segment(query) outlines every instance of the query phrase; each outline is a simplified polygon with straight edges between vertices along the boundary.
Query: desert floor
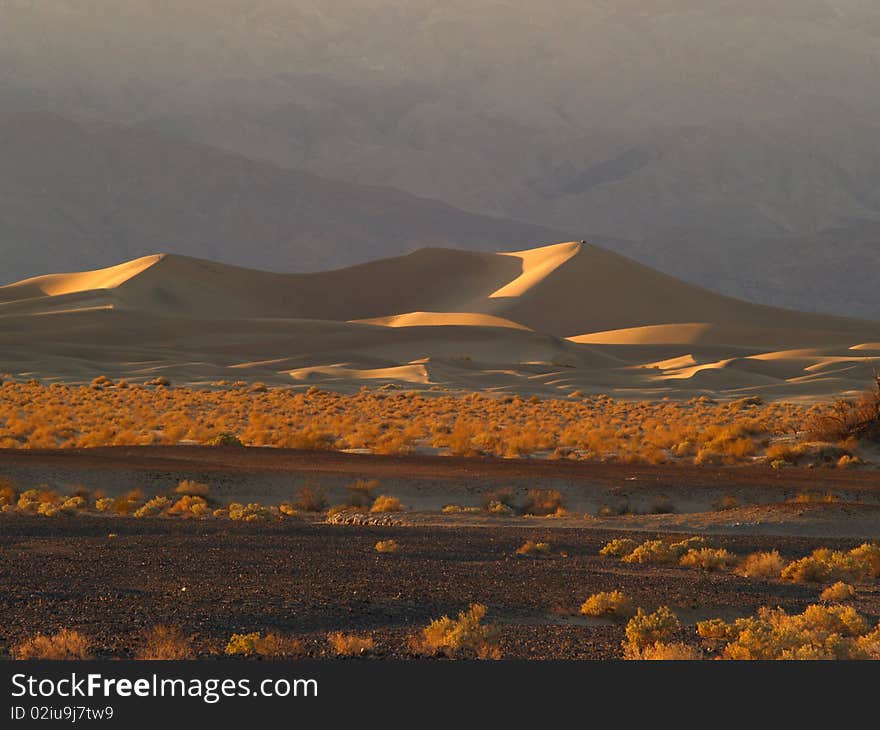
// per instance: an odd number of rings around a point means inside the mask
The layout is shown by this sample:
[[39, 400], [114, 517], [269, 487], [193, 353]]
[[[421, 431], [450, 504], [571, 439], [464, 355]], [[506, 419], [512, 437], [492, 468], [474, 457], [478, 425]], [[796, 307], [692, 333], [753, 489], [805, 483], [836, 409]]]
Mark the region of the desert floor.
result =
[[[404, 458], [259, 449], [154, 448], [1, 453], [4, 474], [57, 486], [79, 484], [109, 492], [138, 486], [161, 493], [185, 478], [201, 478], [212, 485], [212, 496], [225, 500], [280, 496], [306, 480], [318, 480], [331, 498], [355, 478], [379, 478], [382, 492], [398, 496], [410, 509], [389, 515], [384, 526], [326, 524], [320, 516], [304, 515], [282, 521], [249, 524], [217, 519], [107, 517], [95, 515], [46, 517], [13, 513], [0, 515], [0, 654], [23, 637], [67, 626], [91, 636], [100, 656], [130, 657], [144, 631], [157, 623], [178, 626], [193, 635], [198, 653], [219, 656], [232, 633], [273, 630], [300, 638], [308, 656], [327, 656], [328, 631], [368, 633], [377, 641], [373, 656], [407, 656], [406, 639], [440, 614], [453, 615], [475, 601], [489, 606], [487, 621], [499, 627], [504, 658], [619, 658], [624, 623], [580, 616], [577, 608], [593, 593], [620, 589], [648, 610], [668, 604], [683, 623], [680, 639], [696, 643], [695, 622], [752, 615], [760, 606], [780, 606], [792, 612], [817, 602], [823, 585], [742, 578], [730, 571], [708, 572], [680, 567], [626, 564], [597, 554], [604, 543], [623, 534], [639, 539], [673, 534], [709, 534], [713, 544], [740, 555], [777, 548], [787, 560], [802, 557], [818, 547], [850, 548], [880, 533], [880, 482], [873, 470], [708, 468], [418, 457]], [[566, 500], [568, 516], [547, 518], [441, 513], [442, 504], [478, 505], [483, 494], [502, 485], [520, 489], [535, 485], [560, 489]], [[861, 585], [852, 605], [873, 624], [880, 618], [880, 586], [874, 581]], [[519, 557], [515, 551], [526, 539], [550, 543], [550, 552], [542, 558]], [[397, 554], [377, 554], [374, 543], [391, 537], [401, 545]], [[835, 496], [835, 502], [795, 501], [813, 489]], [[599, 504], [614, 506], [625, 514], [596, 518]], [[715, 503], [724, 496], [739, 505], [722, 511]]]

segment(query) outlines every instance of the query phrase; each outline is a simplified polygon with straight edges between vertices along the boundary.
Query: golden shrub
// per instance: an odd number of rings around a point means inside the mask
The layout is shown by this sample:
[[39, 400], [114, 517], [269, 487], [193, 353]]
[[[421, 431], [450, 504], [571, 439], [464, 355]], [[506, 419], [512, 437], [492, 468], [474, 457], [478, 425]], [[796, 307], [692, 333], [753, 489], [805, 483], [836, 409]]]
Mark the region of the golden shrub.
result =
[[698, 568], [703, 570], [710, 571], [720, 570], [733, 565], [736, 561], [736, 557], [731, 553], [724, 549], [703, 548], [699, 549], [691, 549], [680, 558], [679, 564], [686, 567]]
[[338, 656], [346, 656], [361, 655], [372, 651], [375, 645], [374, 639], [369, 636], [360, 636], [337, 631], [329, 633], [327, 639], [333, 653]]
[[516, 554], [521, 556], [534, 557], [546, 556], [549, 555], [551, 548], [550, 544], [546, 542], [536, 542], [532, 540], [528, 540], [516, 550]]
[[820, 598], [823, 602], [830, 603], [838, 603], [849, 600], [855, 597], [856, 592], [853, 586], [841, 581], [839, 581], [824, 589], [821, 594]]
[[399, 549], [399, 545], [396, 540], [392, 539], [378, 541], [375, 545], [375, 550], [380, 553], [396, 553]]
[[871, 574], [871, 563], [858, 553], [837, 551], [826, 548], [819, 548], [810, 555], [799, 560], [794, 561], [784, 568], [781, 574], [781, 578], [798, 582], [813, 582], [828, 583], [839, 581], [858, 583], [867, 579]]
[[207, 497], [209, 493], [210, 489], [209, 485], [196, 481], [187, 479], [181, 481], [174, 491], [177, 494], [190, 496]]
[[736, 572], [743, 577], [755, 579], [779, 579], [783, 570], [786, 566], [786, 562], [781, 556], [778, 550], [752, 553], [744, 559], [737, 568]]
[[90, 642], [84, 635], [77, 631], [64, 628], [49, 636], [38, 634], [15, 645], [11, 648], [11, 653], [14, 658], [20, 660], [82, 660], [90, 658]]
[[380, 495], [374, 500], [369, 512], [376, 513], [397, 512], [404, 511], [405, 508], [398, 498], [385, 495]]
[[417, 653], [432, 655], [442, 652], [452, 656], [456, 656], [465, 653], [484, 659], [499, 659], [501, 655], [498, 633], [495, 628], [481, 623], [487, 612], [486, 606], [474, 603], [465, 611], [459, 612], [457, 620], [444, 616], [432, 622], [410, 641], [410, 648]]
[[870, 631], [867, 622], [852, 607], [839, 605], [810, 605], [803, 613], [790, 615], [782, 609], [761, 608], [756, 616], [738, 619], [731, 623], [716, 619], [698, 624], [698, 634], [712, 644], [720, 644], [722, 658], [736, 660], [816, 660], [872, 658], [872, 654], [878, 647], [877, 640], [880, 630]]
[[622, 561], [627, 563], [644, 564], [674, 564], [678, 562], [679, 558], [679, 551], [672, 549], [670, 543], [662, 540], [648, 540], [638, 546], [630, 553], [622, 557]]
[[192, 639], [183, 633], [179, 627], [173, 627], [158, 625], [147, 632], [143, 642], [136, 654], [136, 659], [143, 660], [182, 660], [195, 658], [192, 646]]
[[623, 658], [627, 660], [646, 661], [695, 661], [704, 659], [703, 654], [700, 648], [681, 643], [670, 643], [659, 642], [642, 647], [631, 644], [625, 644]]
[[624, 592], [617, 590], [607, 592], [600, 592], [589, 597], [581, 606], [580, 613], [591, 617], [612, 617], [618, 619], [628, 619], [635, 615], [636, 610], [632, 601]]
[[671, 637], [673, 633], [680, 629], [680, 624], [675, 614], [666, 606], [662, 606], [652, 613], [647, 613], [639, 607], [635, 616], [628, 622], [625, 632], [627, 644], [642, 650], [647, 646], [659, 643], [664, 643]]
[[599, 554], [603, 556], [624, 557], [630, 554], [639, 546], [638, 542], [629, 538], [616, 538], [607, 543], [604, 547], [600, 549]]

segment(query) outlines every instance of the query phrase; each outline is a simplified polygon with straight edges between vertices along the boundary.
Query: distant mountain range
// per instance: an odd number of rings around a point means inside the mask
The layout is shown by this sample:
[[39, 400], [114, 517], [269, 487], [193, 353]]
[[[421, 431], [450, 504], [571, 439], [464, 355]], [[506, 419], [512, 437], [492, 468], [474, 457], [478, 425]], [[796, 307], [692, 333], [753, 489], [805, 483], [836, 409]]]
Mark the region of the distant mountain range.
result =
[[483, 250], [561, 240], [567, 236], [551, 229], [464, 212], [448, 205], [391, 189], [328, 180], [315, 174], [281, 168], [151, 131], [94, 123], [76, 123], [49, 113], [34, 112], [0, 115], [0, 248], [3, 253], [2, 279], [9, 282], [47, 270], [82, 270], [160, 250], [280, 271], [309, 271], [407, 252], [425, 246], [447, 246]]

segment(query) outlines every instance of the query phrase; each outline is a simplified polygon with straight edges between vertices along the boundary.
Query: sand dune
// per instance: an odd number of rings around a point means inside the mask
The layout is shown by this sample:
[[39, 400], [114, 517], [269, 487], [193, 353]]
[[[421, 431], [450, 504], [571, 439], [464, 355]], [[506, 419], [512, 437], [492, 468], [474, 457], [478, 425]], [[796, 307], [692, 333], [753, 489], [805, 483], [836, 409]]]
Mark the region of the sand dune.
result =
[[175, 255], [153, 255], [97, 271], [39, 276], [0, 288], [0, 369], [13, 375], [81, 382], [103, 372], [136, 380], [163, 373], [179, 382], [208, 383], [221, 378], [248, 378], [295, 385], [320, 382], [351, 389], [364, 382], [397, 382], [412, 387], [468, 388], [550, 394], [606, 392], [629, 397], [760, 392], [772, 397], [821, 397], [861, 389], [880, 362], [880, 324], [769, 308], [724, 297], [677, 280], [581, 241], [516, 252], [492, 254], [428, 248], [409, 255], [316, 274], [273, 274]]

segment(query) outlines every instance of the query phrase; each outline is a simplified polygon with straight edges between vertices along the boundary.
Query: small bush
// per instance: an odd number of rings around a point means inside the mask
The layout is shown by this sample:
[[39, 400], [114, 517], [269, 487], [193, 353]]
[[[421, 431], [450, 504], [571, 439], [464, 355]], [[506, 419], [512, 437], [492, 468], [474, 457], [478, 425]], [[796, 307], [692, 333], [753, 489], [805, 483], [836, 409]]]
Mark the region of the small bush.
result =
[[635, 615], [635, 608], [630, 598], [623, 591], [616, 590], [609, 592], [600, 592], [589, 597], [581, 606], [580, 613], [588, 616], [599, 617], [612, 617], [618, 619], [628, 619]]
[[18, 491], [14, 482], [6, 477], [0, 477], [0, 506], [14, 505], [17, 501], [18, 497]]
[[603, 556], [610, 556], [623, 558], [629, 555], [638, 547], [639, 543], [629, 538], [620, 538], [612, 540], [603, 547], [598, 553]]
[[396, 540], [392, 539], [378, 541], [375, 545], [375, 550], [380, 553], [396, 553], [399, 549], [399, 545]]
[[527, 515], [540, 516], [559, 515], [564, 514], [564, 506], [562, 494], [558, 490], [550, 489], [532, 489], [528, 491], [525, 502], [523, 506], [523, 513]]
[[235, 434], [227, 432], [223, 432], [205, 442], [205, 445], [216, 447], [243, 447], [244, 445], [240, 438]]
[[852, 607], [837, 605], [811, 605], [801, 614], [789, 615], [782, 609], [761, 608], [756, 616], [737, 620], [731, 623], [717, 619], [697, 624], [698, 634], [711, 643], [720, 645], [723, 658], [735, 660], [815, 660], [876, 658], [880, 636], [880, 630], [869, 632], [868, 624]]
[[865, 440], [876, 443], [880, 441], [880, 374], [876, 374], [874, 388], [855, 401], [839, 400], [830, 408], [811, 418], [806, 427], [807, 436], [811, 439], [832, 442], [838, 442], [850, 439]]
[[679, 564], [686, 567], [698, 568], [703, 570], [710, 571], [720, 570], [732, 565], [736, 562], [736, 557], [731, 553], [724, 549], [703, 548], [696, 550], [691, 549], [680, 558]]
[[137, 509], [138, 504], [143, 500], [144, 494], [142, 490], [138, 489], [133, 489], [123, 495], [118, 497], [113, 500], [112, 510], [122, 517], [130, 514]]
[[744, 559], [737, 568], [735, 572], [744, 577], [754, 579], [779, 579], [786, 563], [777, 550], [766, 552], [758, 552], [751, 554]]
[[171, 505], [171, 501], [168, 497], [162, 496], [157, 496], [148, 501], [142, 506], [137, 509], [133, 512], [133, 516], [138, 518], [158, 516]]
[[282, 636], [275, 632], [270, 632], [263, 636], [258, 632], [243, 634], [233, 634], [224, 650], [227, 655], [234, 655], [265, 658], [270, 659], [295, 657], [301, 655], [303, 650], [300, 642], [293, 638]]
[[497, 631], [492, 627], [481, 623], [487, 612], [486, 606], [474, 603], [465, 611], [459, 612], [457, 620], [444, 616], [432, 622], [417, 636], [410, 642], [411, 648], [417, 653], [432, 655], [442, 652], [454, 657], [463, 652], [484, 659], [499, 659], [501, 655]]
[[210, 489], [209, 485], [192, 480], [182, 480], [174, 491], [177, 494], [192, 496], [207, 497], [209, 493]]
[[873, 543], [864, 543], [849, 552], [852, 557], [865, 565], [867, 570], [871, 577], [876, 578], [880, 578], [880, 545]]
[[820, 598], [823, 602], [830, 603], [840, 603], [854, 598], [856, 592], [854, 586], [840, 581], [839, 581], [822, 591]]
[[536, 542], [532, 540], [528, 540], [515, 551], [517, 555], [529, 557], [537, 557], [549, 555], [551, 548], [550, 544], [545, 542]]
[[516, 509], [516, 503], [513, 490], [509, 488], [503, 488], [490, 491], [483, 496], [482, 501], [482, 505], [485, 510], [494, 513], [502, 511], [500, 508], [507, 508], [512, 514]]
[[[234, 502], [229, 504], [225, 511], [227, 516], [234, 521], [240, 521], [249, 523], [263, 521], [270, 519], [273, 515], [272, 511], [268, 508], [258, 503], [249, 503], [246, 505]], [[214, 512], [214, 516], [219, 516], [217, 512], [223, 513], [222, 509]]]
[[205, 516], [210, 514], [211, 510], [204, 498], [197, 496], [192, 496], [184, 494], [180, 499], [168, 508], [168, 514], [195, 517]]
[[857, 583], [864, 581], [871, 575], [871, 566], [868, 561], [852, 551], [847, 553], [826, 548], [821, 548], [816, 550], [809, 556], [793, 562], [784, 568], [781, 574], [781, 578], [798, 582], [807, 582], [830, 583], [838, 581]]
[[182, 632], [180, 628], [157, 625], [146, 634], [143, 644], [135, 655], [138, 660], [182, 660], [194, 658], [191, 639]]
[[662, 606], [654, 612], [649, 614], [639, 608], [635, 616], [628, 622], [625, 632], [627, 643], [634, 648], [643, 649], [647, 646], [666, 642], [674, 632], [680, 629], [680, 624], [674, 613], [667, 606]]
[[328, 642], [334, 654], [338, 656], [346, 656], [361, 655], [371, 651], [374, 647], [374, 639], [369, 636], [358, 636], [337, 631], [328, 634]]
[[375, 513], [397, 512], [404, 511], [405, 508], [398, 498], [385, 495], [380, 495], [375, 500], [369, 511]]
[[703, 659], [703, 653], [699, 648], [682, 643], [668, 643], [658, 642], [641, 648], [631, 644], [625, 644], [623, 658], [627, 660], [646, 661], [695, 661]]
[[630, 553], [622, 558], [622, 562], [640, 564], [674, 564], [678, 562], [679, 558], [679, 553], [671, 548], [670, 544], [662, 540], [649, 540], [639, 545]]
[[90, 642], [84, 635], [76, 631], [65, 628], [50, 636], [38, 634], [17, 644], [12, 648], [11, 653], [14, 658], [20, 660], [82, 660], [90, 658], [89, 648]]
[[326, 508], [328, 503], [324, 491], [315, 485], [307, 482], [305, 485], [297, 490], [296, 497], [294, 504], [297, 509], [304, 512], [321, 512]]

